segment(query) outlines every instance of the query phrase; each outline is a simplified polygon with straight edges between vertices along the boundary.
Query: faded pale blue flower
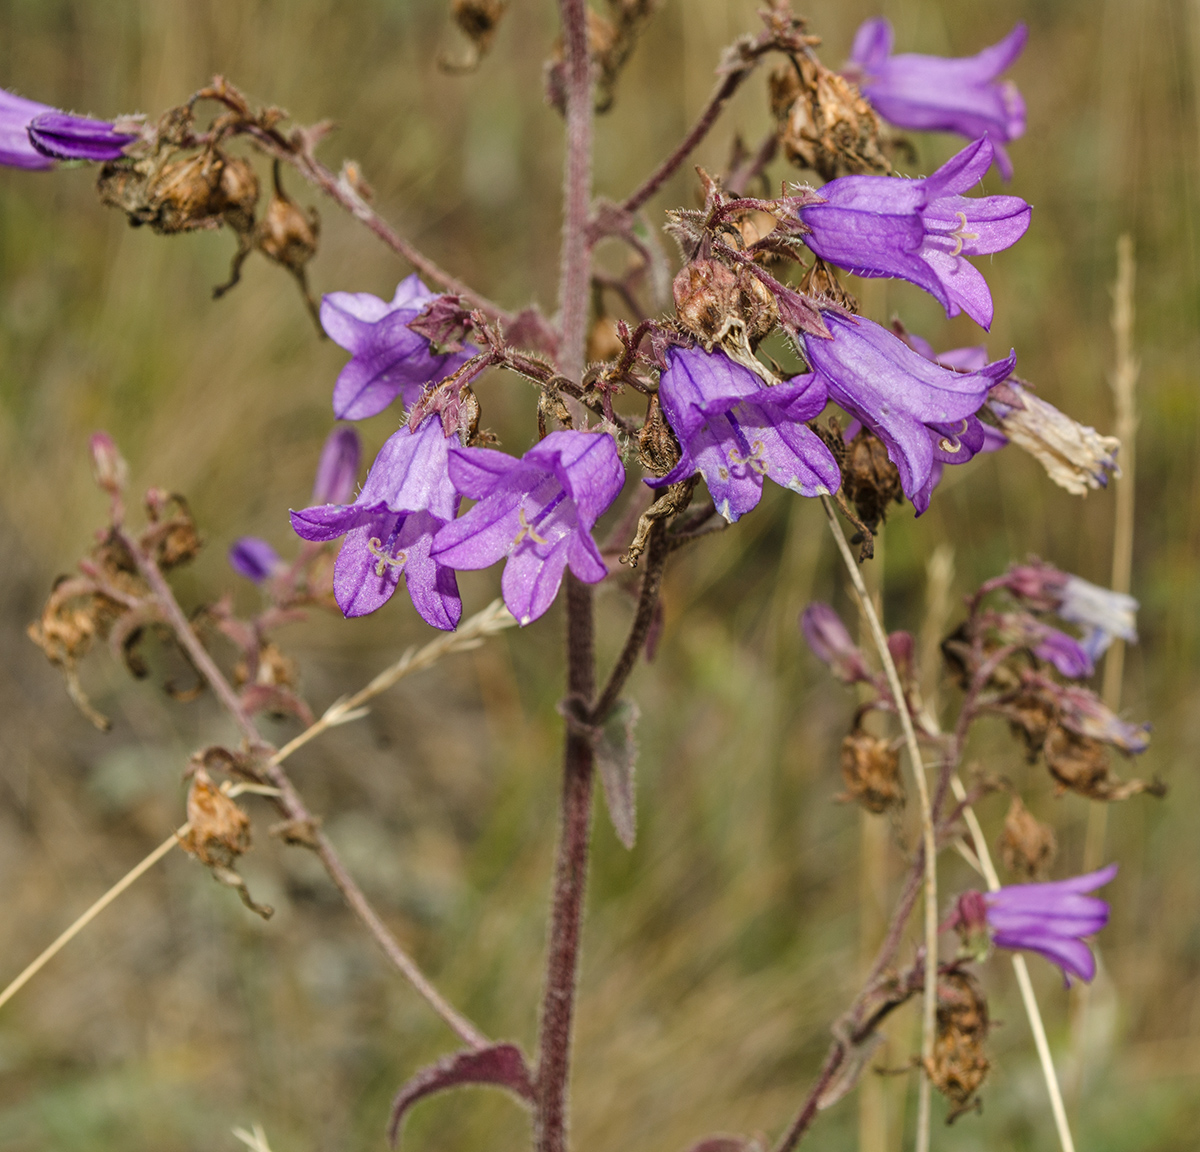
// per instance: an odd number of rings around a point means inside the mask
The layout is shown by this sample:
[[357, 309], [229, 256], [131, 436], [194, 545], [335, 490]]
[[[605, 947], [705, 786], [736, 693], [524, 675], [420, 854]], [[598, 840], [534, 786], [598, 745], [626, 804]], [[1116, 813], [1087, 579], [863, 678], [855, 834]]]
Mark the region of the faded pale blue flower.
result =
[[1088, 982], [1095, 976], [1095, 958], [1083, 938], [1095, 934], [1108, 923], [1110, 909], [1106, 901], [1085, 894], [1111, 882], [1119, 868], [1113, 864], [1101, 870], [1062, 881], [1013, 885], [982, 895], [987, 909], [987, 921], [995, 945], [1008, 949], [1036, 951], [1061, 968], [1068, 983], [1072, 974]]
[[460, 570], [481, 569], [507, 557], [502, 583], [504, 603], [522, 626], [543, 615], [555, 598], [567, 566], [582, 582], [597, 583], [607, 575], [607, 568], [590, 532], [620, 491], [625, 475], [613, 437], [606, 434], [567, 430], [553, 432], [518, 459], [493, 449], [452, 447], [449, 460], [450, 478], [459, 493], [479, 502], [458, 519], [439, 530], [431, 552], [436, 561]]
[[357, 432], [352, 427], [340, 426], [334, 428], [328, 436], [322, 450], [315, 476], [312, 497], [313, 504], [346, 504], [354, 494], [361, 457], [361, 445]]
[[350, 505], [328, 504], [290, 512], [293, 529], [305, 539], [322, 542], [346, 536], [334, 567], [334, 595], [347, 618], [373, 613], [391, 598], [403, 576], [415, 609], [428, 624], [446, 631], [456, 627], [462, 608], [453, 569], [429, 555], [433, 534], [456, 515], [459, 499], [447, 471], [449, 445], [437, 416], [430, 416], [413, 432], [405, 425], [384, 443], [356, 500]]
[[812, 374], [799, 376], [784, 384], [768, 387], [754, 373], [719, 350], [709, 354], [700, 349], [672, 348], [667, 354], [667, 368], [660, 377], [659, 398], [664, 413], [683, 450], [679, 464], [665, 477], [646, 481], [653, 488], [675, 483], [700, 471], [720, 514], [732, 523], [759, 503], [765, 476], [784, 487], [810, 497], [833, 492], [840, 485], [840, 472], [830, 450], [803, 422], [819, 415], [826, 402], [826, 386]]
[[961, 445], [973, 454], [983, 448], [983, 429], [970, 421], [987, 397], [988, 389], [1011, 374], [1016, 353], [973, 372], [956, 372], [925, 359], [889, 331], [867, 319], [823, 311], [832, 338], [804, 337], [805, 354], [812, 368], [828, 386], [829, 397], [862, 422], [883, 441], [900, 474], [902, 489], [920, 515], [928, 506], [931, 478], [937, 451], [961, 455]]
[[1059, 719], [1063, 726], [1082, 736], [1109, 744], [1133, 755], [1140, 754], [1148, 748], [1150, 727], [1149, 723], [1137, 724], [1123, 720], [1108, 708], [1092, 691], [1076, 686], [1065, 686], [1058, 689], [1056, 696], [1059, 709]]
[[242, 537], [235, 541], [228, 551], [228, 560], [232, 568], [240, 575], [257, 583], [263, 583], [281, 571], [286, 565], [276, 551], [267, 541], [256, 537]]
[[827, 183], [819, 190], [823, 203], [802, 206], [797, 214], [809, 230], [801, 238], [823, 260], [863, 277], [892, 277], [908, 280], [930, 293], [952, 317], [963, 311], [985, 328], [990, 328], [994, 306], [985, 278], [965, 257], [999, 252], [1015, 243], [1028, 228], [1032, 208], [1014, 196], [967, 197], [962, 194], [978, 183], [991, 165], [994, 149], [987, 137], [970, 144], [929, 177], [920, 179], [864, 175], [845, 176]]
[[948, 58], [915, 54], [892, 55], [894, 33], [889, 20], [879, 17], [868, 20], [859, 28], [845, 72], [881, 116], [898, 127], [914, 130], [954, 131], [972, 140], [988, 134], [996, 147], [996, 160], [1005, 179], [1012, 178], [1012, 165], [1002, 145], [1024, 134], [1026, 118], [1025, 104], [1012, 81], [997, 82], [996, 78], [1016, 60], [1026, 43], [1027, 27], [1021, 22], [1003, 40], [972, 57]]
[[398, 397], [406, 407], [416, 401], [426, 385], [450, 375], [476, 352], [470, 345], [461, 351], [435, 354], [428, 339], [407, 327], [436, 296], [414, 274], [402, 281], [390, 303], [368, 293], [335, 292], [324, 296], [320, 310], [321, 324], [330, 338], [353, 355], [339, 375], [333, 394], [333, 413], [340, 419], [359, 420], [378, 414]]
[[136, 133], [118, 132], [112, 123], [62, 113], [49, 106], [0, 90], [0, 164], [26, 169], [52, 168], [54, 159], [102, 161], [114, 160], [123, 154], [123, 149], [137, 138]]
[[1098, 659], [1108, 648], [1116, 637], [1131, 643], [1137, 643], [1136, 618], [1139, 602], [1129, 595], [1103, 588], [1070, 574], [1062, 585], [1057, 612], [1063, 619], [1082, 626], [1085, 630], [1083, 645], [1093, 660]]

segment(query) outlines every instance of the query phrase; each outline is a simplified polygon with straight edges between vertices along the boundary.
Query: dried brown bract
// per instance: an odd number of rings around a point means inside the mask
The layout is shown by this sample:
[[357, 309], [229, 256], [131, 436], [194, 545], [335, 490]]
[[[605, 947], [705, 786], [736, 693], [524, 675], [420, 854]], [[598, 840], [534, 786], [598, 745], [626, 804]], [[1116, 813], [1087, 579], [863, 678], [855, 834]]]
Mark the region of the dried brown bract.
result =
[[965, 971], [956, 968], [943, 973], [939, 982], [937, 1014], [937, 1029], [933, 1053], [926, 1070], [934, 1086], [949, 1100], [953, 1107], [947, 1117], [948, 1124], [978, 1105], [976, 1094], [986, 1077], [991, 1064], [984, 1054], [984, 1045], [989, 1029], [987, 1002], [977, 981]]
[[500, 22], [508, 8], [508, 0], [452, 0], [451, 13], [453, 21], [466, 37], [468, 42], [466, 54], [457, 60], [444, 53], [438, 58], [438, 66], [442, 71], [452, 74], [467, 74], [476, 70], [491, 48]]
[[158, 566], [165, 571], [192, 560], [202, 547], [202, 540], [185, 498], [178, 494], [168, 494], [159, 489], [151, 489], [146, 496], [146, 509], [151, 522], [141, 539], [142, 546], [151, 551]]
[[854, 85], [809, 55], [793, 57], [791, 63], [775, 71], [770, 79], [772, 109], [779, 123], [780, 141], [789, 160], [801, 167], [813, 170], [826, 180], [849, 174], [890, 174], [891, 166], [879, 145], [880, 123], [876, 114]]
[[244, 880], [234, 868], [237, 858], [249, 850], [251, 839], [249, 817], [222, 789], [215, 785], [205, 769], [194, 763], [187, 801], [188, 831], [180, 837], [181, 847], [208, 868], [218, 882], [236, 889], [245, 905], [266, 920], [273, 915], [273, 908], [256, 903], [251, 897]]
[[1004, 828], [999, 841], [999, 850], [1006, 868], [1023, 881], [1040, 880], [1044, 877], [1055, 857], [1057, 850], [1056, 836], [1052, 827], [1038, 820], [1032, 815], [1019, 797], [1014, 796], [1005, 820]]
[[1123, 781], [1112, 772], [1107, 745], [1097, 740], [1082, 736], [1055, 723], [1050, 729], [1042, 749], [1047, 765], [1055, 781], [1057, 794], [1068, 790], [1095, 800], [1119, 801], [1144, 792], [1161, 796], [1166, 792], [1162, 783], [1139, 780]]
[[[603, 16], [590, 8], [587, 13], [589, 53], [595, 68], [594, 109], [598, 114], [609, 111], [614, 101], [616, 84], [635, 47], [643, 27], [658, 6], [661, 0], [607, 0], [608, 16]], [[561, 40], [555, 45], [554, 53], [546, 66], [545, 88], [547, 102], [561, 113], [565, 108], [565, 88], [563, 72], [562, 45]]]
[[904, 806], [905, 794], [899, 768], [899, 754], [889, 741], [874, 736], [860, 729], [854, 729], [842, 742], [840, 761], [842, 775], [847, 791], [837, 798], [843, 801], [854, 801], [872, 813], [880, 814]]
[[681, 451], [676, 437], [662, 413], [658, 396], [652, 396], [648, 404], [646, 417], [638, 434], [638, 457], [644, 468], [658, 478], [667, 475], [679, 462]]
[[842, 472], [842, 494], [853, 506], [866, 529], [872, 534], [885, 519], [888, 504], [902, 502], [903, 494], [899, 472], [888, 456], [884, 443], [866, 428], [862, 428], [851, 441], [846, 442], [836, 419], [831, 419], [827, 428], [817, 424], [811, 426], [830, 449]]

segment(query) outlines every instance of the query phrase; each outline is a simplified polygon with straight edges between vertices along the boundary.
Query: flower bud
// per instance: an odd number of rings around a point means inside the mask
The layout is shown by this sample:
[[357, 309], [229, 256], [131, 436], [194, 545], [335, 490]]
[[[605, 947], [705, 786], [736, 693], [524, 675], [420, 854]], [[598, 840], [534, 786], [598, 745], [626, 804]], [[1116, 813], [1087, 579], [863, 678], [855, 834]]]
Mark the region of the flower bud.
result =
[[354, 493], [361, 456], [361, 445], [357, 432], [351, 427], [343, 425], [335, 428], [326, 439], [317, 468], [311, 501], [315, 505], [349, 503]]
[[284, 563], [271, 545], [264, 540], [254, 537], [242, 537], [235, 541], [228, 552], [228, 559], [231, 567], [240, 575], [257, 583], [262, 583], [275, 575], [284, 567]]
[[93, 463], [93, 474], [97, 485], [114, 497], [122, 493], [127, 482], [128, 474], [128, 466], [110, 435], [104, 432], [96, 432], [89, 440]]
[[829, 666], [835, 677], [847, 684], [870, 680], [870, 675], [861, 652], [854, 643], [837, 613], [829, 605], [815, 601], [805, 609], [800, 618], [800, 627], [806, 641], [816, 656]]

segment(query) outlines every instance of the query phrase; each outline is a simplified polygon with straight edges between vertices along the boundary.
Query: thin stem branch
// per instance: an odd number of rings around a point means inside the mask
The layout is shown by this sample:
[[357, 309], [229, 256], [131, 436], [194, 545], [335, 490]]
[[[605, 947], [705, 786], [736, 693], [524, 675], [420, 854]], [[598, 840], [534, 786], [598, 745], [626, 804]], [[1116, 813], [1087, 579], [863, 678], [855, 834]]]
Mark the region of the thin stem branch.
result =
[[349, 180], [339, 177], [306, 150], [298, 150], [282, 138], [257, 126], [246, 124], [239, 129], [268, 154], [289, 164], [308, 182], [318, 188], [363, 224], [390, 248], [423, 275], [446, 291], [462, 297], [491, 318], [506, 323], [513, 319], [513, 315], [447, 271], [400, 234], [371, 207]]
[[[490, 1043], [474, 1025], [454, 1009], [433, 986], [379, 918], [364, 895], [276, 759], [267, 763], [266, 776], [280, 792], [276, 802], [287, 819], [310, 829], [314, 850], [353, 911], [359, 916], [386, 955], [445, 1022], [467, 1044], [478, 1049]], [[236, 723], [250, 748], [263, 748], [267, 745], [252, 720], [246, 715], [236, 693], [194, 631], [156, 562], [120, 527], [114, 530], [135, 560], [166, 621], [195, 666]]]
[[[539, 1058], [536, 1076], [535, 1145], [537, 1152], [564, 1152], [567, 1145], [566, 1132], [572, 1029], [590, 841], [594, 767], [594, 753], [589, 737], [576, 726], [568, 723], [565, 744], [561, 820], [548, 950], [546, 978], [539, 1031]], [[595, 691], [592, 589], [568, 572], [566, 579], [568, 690], [572, 697], [589, 702]]]
[[667, 558], [671, 551], [663, 520], [658, 522], [651, 528], [643, 577], [635, 616], [623, 648], [591, 713], [592, 724], [603, 724], [635, 666], [653, 621]]
[[620, 206], [627, 212], [632, 214], [645, 204], [680, 167], [707, 135], [716, 122], [728, 101], [758, 64], [759, 55], [748, 58], [737, 58], [738, 62], [723, 74], [696, 122], [673, 151], [659, 166]]
[[580, 380], [583, 374], [591, 277], [588, 226], [591, 203], [593, 112], [591, 65], [588, 43], [588, 13], [586, 0], [559, 0], [564, 48], [564, 71], [566, 98], [566, 150], [564, 168], [564, 201], [559, 293], [559, 321], [562, 338], [559, 356], [559, 370], [572, 380]]
[[[887, 639], [830, 500], [822, 496], [822, 502], [833, 534], [870, 629], [891, 690], [905, 739], [920, 804], [924, 850], [925, 944], [926, 961], [922, 1029], [922, 1063], [927, 1070], [932, 1059], [936, 1029], [938, 916], [937, 907], [936, 835], [924, 766], [903, 687], [887, 644]], [[916, 1145], [917, 1152], [928, 1152], [930, 1136], [931, 1084], [927, 1073], [921, 1077]]]

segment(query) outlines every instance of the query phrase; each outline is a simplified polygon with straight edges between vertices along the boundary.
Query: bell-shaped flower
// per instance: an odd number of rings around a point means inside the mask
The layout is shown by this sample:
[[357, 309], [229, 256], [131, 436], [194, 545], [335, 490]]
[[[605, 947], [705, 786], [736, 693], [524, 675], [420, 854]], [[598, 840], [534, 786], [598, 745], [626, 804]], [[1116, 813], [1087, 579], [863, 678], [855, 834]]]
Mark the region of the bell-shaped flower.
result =
[[456, 352], [436, 353], [428, 339], [411, 330], [408, 326], [438, 294], [430, 292], [415, 273], [402, 281], [390, 303], [368, 293], [334, 292], [323, 297], [319, 320], [328, 336], [353, 355], [338, 377], [333, 394], [333, 410], [338, 419], [360, 420], [378, 414], [398, 397], [406, 407], [417, 400], [425, 386], [452, 374], [475, 352], [470, 346]]
[[858, 29], [845, 75], [855, 82], [878, 114], [901, 129], [956, 132], [972, 140], [988, 134], [996, 146], [996, 160], [1005, 179], [1011, 178], [1013, 168], [1002, 145], [1024, 134], [1027, 115], [1023, 99], [1012, 81], [999, 82], [995, 79], [1019, 57], [1027, 37], [1027, 27], [1021, 22], [1001, 41], [966, 59], [913, 54], [892, 55], [894, 32], [887, 18], [877, 17], [867, 21]]
[[228, 561], [233, 570], [245, 578], [261, 584], [281, 572], [286, 566], [274, 548], [265, 540], [255, 537], [242, 537], [235, 541], [228, 551]]
[[803, 423], [819, 415], [826, 403], [826, 385], [813, 374], [798, 376], [784, 384], [769, 386], [745, 366], [735, 363], [722, 351], [674, 348], [667, 353], [667, 367], [660, 377], [658, 399], [681, 448], [681, 459], [669, 475], [646, 482], [654, 488], [675, 483], [699, 471], [703, 476], [719, 513], [732, 523], [759, 503], [765, 478], [809, 497], [836, 491], [841, 480], [838, 466], [826, 445]]
[[822, 259], [862, 277], [892, 277], [908, 280], [932, 294], [951, 317], [963, 310], [985, 329], [991, 326], [994, 305], [985, 278], [965, 257], [995, 253], [1013, 245], [1028, 228], [1032, 208], [1015, 196], [966, 197], [962, 194], [978, 183], [991, 165], [994, 149], [987, 137], [974, 141], [929, 177], [914, 180], [887, 176], [853, 175], [833, 180], [819, 189], [823, 203], [804, 205], [797, 214], [807, 228], [801, 239]]
[[447, 471], [449, 446], [437, 416], [430, 416], [413, 432], [405, 425], [384, 443], [356, 500], [350, 505], [326, 504], [290, 512], [293, 529], [306, 540], [327, 541], [346, 536], [335, 564], [333, 582], [335, 598], [346, 617], [362, 616], [375, 611], [390, 599], [403, 575], [413, 605], [430, 626], [450, 631], [458, 624], [462, 606], [453, 569], [429, 555], [433, 534], [456, 515], [459, 499]]
[[66, 114], [46, 105], [0, 90], [0, 164], [26, 169], [43, 169], [52, 167], [55, 159], [70, 160], [111, 161], [121, 156], [125, 147], [137, 139], [137, 133], [118, 131], [113, 123]]
[[354, 493], [361, 457], [361, 443], [355, 429], [345, 426], [334, 428], [325, 441], [315, 475], [312, 497], [313, 504], [346, 504]]
[[482, 569], [507, 556], [501, 587], [506, 606], [522, 626], [542, 616], [554, 600], [567, 567], [582, 581], [595, 584], [607, 576], [607, 567], [591, 535], [592, 527], [620, 492], [625, 475], [614, 440], [607, 434], [569, 430], [552, 432], [519, 459], [493, 449], [452, 447], [449, 459], [449, 476], [458, 492], [478, 502], [467, 513], [438, 531], [431, 553], [436, 562], [461, 570]]
[[1068, 983], [1071, 974], [1089, 982], [1095, 976], [1095, 958], [1083, 938], [1095, 934], [1108, 923], [1110, 911], [1108, 902], [1085, 894], [1110, 883], [1119, 868], [1113, 864], [1101, 870], [1062, 881], [1011, 885], [983, 895], [988, 927], [994, 944], [1007, 949], [1036, 951], [1061, 968]]
[[1015, 363], [1015, 354], [973, 372], [958, 372], [928, 361], [888, 330], [864, 318], [823, 311], [832, 338], [805, 337], [804, 350], [811, 367], [827, 386], [831, 398], [882, 440], [900, 475], [902, 489], [920, 514], [927, 508], [936, 449], [953, 456], [964, 444], [973, 454], [985, 446], [982, 428], [970, 422], [987, 397], [989, 388], [1009, 375]]

